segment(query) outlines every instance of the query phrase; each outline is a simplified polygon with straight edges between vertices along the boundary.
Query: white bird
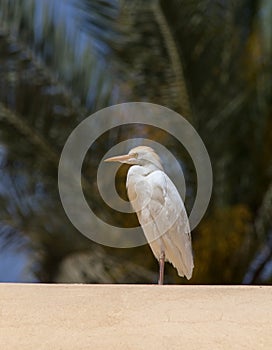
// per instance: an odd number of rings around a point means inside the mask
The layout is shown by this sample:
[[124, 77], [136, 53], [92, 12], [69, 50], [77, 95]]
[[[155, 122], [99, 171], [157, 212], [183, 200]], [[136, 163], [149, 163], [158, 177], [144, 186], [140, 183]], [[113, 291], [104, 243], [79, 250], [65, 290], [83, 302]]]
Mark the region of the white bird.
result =
[[159, 157], [152, 148], [144, 146], [139, 146], [132, 149], [128, 154], [109, 158], [104, 161], [110, 162], [119, 162], [132, 165], [128, 172], [126, 185], [129, 199], [142, 227], [147, 240], [156, 258], [158, 259], [160, 268], [158, 284], [163, 284], [164, 272], [164, 265], [165, 261], [172, 263], [181, 277], [191, 278], [194, 265], [192, 251], [190, 229], [187, 214], [182, 200], [176, 187], [164, 171]]

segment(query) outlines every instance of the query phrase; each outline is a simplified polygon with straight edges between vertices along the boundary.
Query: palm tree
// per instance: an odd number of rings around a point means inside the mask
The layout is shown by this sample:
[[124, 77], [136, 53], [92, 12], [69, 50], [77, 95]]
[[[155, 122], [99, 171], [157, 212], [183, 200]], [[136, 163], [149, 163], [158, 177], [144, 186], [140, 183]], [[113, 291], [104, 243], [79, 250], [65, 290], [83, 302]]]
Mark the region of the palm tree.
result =
[[[272, 186], [271, 159], [271, 61], [271, 5], [269, 0], [185, 1], [102, 0], [20, 1], [3, 0], [0, 5], [0, 49], [1, 69], [0, 109], [2, 162], [1, 160], [1, 231], [7, 242], [26, 236], [34, 252], [36, 274], [41, 281], [63, 280], [59, 273], [70, 258], [79, 255], [78, 259], [86, 271], [85, 254], [95, 257], [103, 278], [81, 276], [82, 280], [95, 282], [124, 281], [135, 266], [120, 270], [121, 262], [131, 256], [131, 252], [118, 251], [98, 247], [80, 236], [67, 221], [58, 197], [56, 180], [59, 154], [69, 134], [77, 124], [89, 114], [109, 105], [130, 100], [143, 100], [165, 105], [183, 114], [196, 128], [204, 140], [210, 154], [214, 170], [214, 193], [207, 217], [193, 235], [200, 266], [205, 261], [207, 268], [196, 273], [194, 282], [225, 283], [241, 282], [248, 271], [266, 270], [271, 258], [270, 254], [259, 270], [252, 270], [252, 265], [264, 245], [272, 251], [269, 238], [271, 227]], [[109, 146], [133, 131], [124, 128], [112, 131], [95, 144], [86, 160], [86, 177], [93, 203], [99, 203], [99, 196], [93, 187], [96, 165]], [[118, 274], [111, 276], [101, 268], [104, 260], [110, 260], [109, 254], [119, 257], [112, 260]], [[146, 270], [135, 276], [135, 281], [151, 278], [148, 270], [155, 269], [151, 259], [146, 264]], [[144, 247], [133, 251], [134, 263], [140, 262], [147, 251]], [[220, 240], [213, 240], [214, 227], [221, 227], [222, 242], [235, 242], [220, 246]], [[173, 140], [168, 142], [180, 159], [184, 154]], [[159, 139], [162, 135], [148, 129], [147, 135]], [[261, 281], [272, 281], [271, 270]], [[169, 270], [169, 281], [176, 281], [174, 273]], [[209, 246], [205, 256], [201, 253], [209, 241]], [[218, 270], [213, 269], [214, 258], [218, 261]], [[259, 281], [254, 274], [247, 282]], [[230, 269], [224, 269], [229, 260], [233, 262]], [[232, 228], [224, 222], [236, 223]], [[124, 220], [116, 214], [112, 214], [118, 220]], [[98, 276], [92, 264], [93, 276]]]

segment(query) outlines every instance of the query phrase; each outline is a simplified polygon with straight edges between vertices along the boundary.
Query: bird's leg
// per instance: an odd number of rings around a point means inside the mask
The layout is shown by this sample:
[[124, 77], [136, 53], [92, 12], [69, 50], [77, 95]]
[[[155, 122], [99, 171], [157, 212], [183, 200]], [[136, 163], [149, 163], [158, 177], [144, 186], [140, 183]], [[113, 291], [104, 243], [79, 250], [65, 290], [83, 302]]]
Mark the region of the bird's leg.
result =
[[165, 257], [165, 253], [166, 252], [162, 251], [160, 256], [159, 259], [159, 279], [158, 283], [159, 285], [163, 285], [164, 279], [164, 271]]

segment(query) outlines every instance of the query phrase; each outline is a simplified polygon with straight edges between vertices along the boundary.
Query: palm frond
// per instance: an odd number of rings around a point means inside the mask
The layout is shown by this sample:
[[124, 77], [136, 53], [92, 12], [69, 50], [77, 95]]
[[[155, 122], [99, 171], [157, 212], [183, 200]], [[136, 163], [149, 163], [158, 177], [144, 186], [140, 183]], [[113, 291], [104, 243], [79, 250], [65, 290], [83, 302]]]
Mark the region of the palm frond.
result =
[[[66, 87], [71, 87], [72, 94], [79, 98], [81, 102], [90, 108], [98, 108], [109, 103], [115, 103], [111, 98], [111, 93], [115, 84], [108, 68], [108, 63], [101, 59], [106, 47], [109, 47], [106, 42], [107, 35], [97, 36], [97, 29], [101, 21], [97, 20], [99, 12], [95, 14], [93, 22], [88, 22], [90, 26], [90, 31], [88, 37], [82, 30], [82, 24], [86, 22], [86, 12], [80, 10], [79, 3], [71, 0], [67, 1], [62, 0], [57, 2], [51, 0], [46, 2], [42, 2], [34, 0], [19, 2], [4, 0], [0, 6], [0, 15], [2, 26], [2, 32], [7, 33], [12, 33], [13, 37], [23, 42], [35, 55], [37, 61], [42, 61], [51, 72], [53, 76], [64, 83]], [[106, 15], [102, 12], [112, 3], [96, 0], [96, 7], [92, 1], [92, 7]], [[90, 2], [85, 2], [81, 0], [80, 4], [84, 10], [84, 4], [90, 6]], [[113, 25], [108, 28], [108, 33], [112, 32], [115, 22], [112, 22]], [[99, 81], [103, 78], [103, 87], [99, 89]], [[91, 96], [95, 94], [97, 100]], [[95, 58], [97, 53], [100, 59]], [[94, 101], [98, 104], [94, 106]]]
[[169, 87], [174, 92], [174, 98], [178, 101], [180, 101], [176, 111], [182, 112], [182, 115], [192, 122], [193, 119], [192, 110], [187, 87], [187, 82], [184, 75], [183, 66], [181, 58], [181, 54], [178, 50], [178, 47], [172, 34], [171, 28], [170, 27], [161, 8], [159, 0], [153, 2], [152, 8], [154, 13], [155, 18], [159, 26], [169, 57], [170, 62], [172, 69], [172, 77], [169, 76], [169, 80], [172, 83], [169, 83]]

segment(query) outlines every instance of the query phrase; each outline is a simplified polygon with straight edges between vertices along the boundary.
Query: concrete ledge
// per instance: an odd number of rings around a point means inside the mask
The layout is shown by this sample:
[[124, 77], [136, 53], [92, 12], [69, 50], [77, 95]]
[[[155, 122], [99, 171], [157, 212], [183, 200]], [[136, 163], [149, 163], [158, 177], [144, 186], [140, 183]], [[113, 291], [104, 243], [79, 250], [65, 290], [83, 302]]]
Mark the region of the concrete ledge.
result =
[[56, 349], [195, 349], [272, 349], [272, 287], [210, 286], [167, 286], [145, 285], [48, 285], [0, 284], [0, 348], [5, 350]]

